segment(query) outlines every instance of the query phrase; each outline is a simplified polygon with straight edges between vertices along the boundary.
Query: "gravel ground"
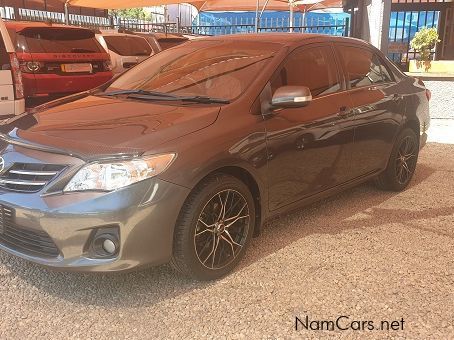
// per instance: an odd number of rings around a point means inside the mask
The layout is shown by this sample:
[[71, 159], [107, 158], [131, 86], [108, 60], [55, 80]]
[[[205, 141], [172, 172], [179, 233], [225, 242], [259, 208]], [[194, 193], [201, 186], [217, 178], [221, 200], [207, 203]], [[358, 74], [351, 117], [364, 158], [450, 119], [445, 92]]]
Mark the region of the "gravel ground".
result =
[[432, 99], [430, 102], [430, 108], [431, 122], [428, 141], [441, 143], [454, 144], [454, 80], [452, 81], [425, 81], [426, 86], [432, 91]]
[[[369, 338], [454, 339], [453, 317], [454, 305], [454, 175], [454, 145], [431, 143], [423, 150], [415, 177], [410, 188], [399, 194], [379, 191], [369, 185], [364, 185], [266, 224], [262, 237], [254, 240], [246, 258], [235, 273], [218, 282], [199, 283], [180, 277], [166, 266], [134, 273], [115, 275], [85, 275], [50, 271], [0, 252], [0, 339], [47, 338], [138, 338], [142, 339], [181, 338], [337, 338], [360, 339]], [[295, 316], [303, 320], [307, 314], [311, 320], [329, 320], [345, 314], [353, 320], [390, 321], [404, 319], [404, 330], [386, 331], [324, 331], [294, 330]]]
[[[239, 269], [227, 278], [213, 283], [199, 283], [180, 277], [167, 266], [127, 274], [113, 275], [85, 275], [50, 271], [0, 252], [0, 339], [47, 338], [72, 338], [87, 339], [100, 337], [150, 339], [173, 338], [251, 338], [337, 338], [360, 339], [369, 338], [454, 339], [454, 184], [454, 145], [438, 143], [454, 143], [454, 82], [426, 81], [427, 86], [432, 90], [431, 115], [433, 119], [429, 137], [430, 144], [422, 151], [416, 175], [410, 188], [399, 194], [382, 192], [369, 185], [364, 185], [268, 223], [261, 237], [255, 239]], [[404, 321], [404, 330], [386, 331], [313, 331], [294, 328], [296, 315], [304, 322], [307, 315], [311, 320], [332, 320], [342, 315], [349, 316], [353, 320], [373, 321], [376, 326], [382, 321]]]
[[454, 119], [454, 81], [424, 81], [427, 88], [431, 90], [432, 94], [431, 107], [431, 117], [437, 119], [445, 119], [447, 118]]

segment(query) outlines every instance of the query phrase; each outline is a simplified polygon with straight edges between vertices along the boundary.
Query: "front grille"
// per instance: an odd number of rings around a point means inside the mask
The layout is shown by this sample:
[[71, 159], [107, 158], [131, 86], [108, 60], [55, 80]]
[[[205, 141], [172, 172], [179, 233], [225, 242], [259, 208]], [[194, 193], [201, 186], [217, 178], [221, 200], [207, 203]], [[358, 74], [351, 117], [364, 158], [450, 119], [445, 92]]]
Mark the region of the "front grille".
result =
[[15, 224], [15, 217], [14, 210], [2, 205], [0, 207], [0, 243], [12, 249], [29, 255], [50, 258], [55, 258], [59, 256], [59, 251], [58, 249], [48, 234], [42, 231], [33, 231], [21, 227]]
[[66, 167], [62, 165], [31, 163], [16, 163], [0, 176], [0, 186], [13, 191], [28, 192], [38, 192], [61, 172]]

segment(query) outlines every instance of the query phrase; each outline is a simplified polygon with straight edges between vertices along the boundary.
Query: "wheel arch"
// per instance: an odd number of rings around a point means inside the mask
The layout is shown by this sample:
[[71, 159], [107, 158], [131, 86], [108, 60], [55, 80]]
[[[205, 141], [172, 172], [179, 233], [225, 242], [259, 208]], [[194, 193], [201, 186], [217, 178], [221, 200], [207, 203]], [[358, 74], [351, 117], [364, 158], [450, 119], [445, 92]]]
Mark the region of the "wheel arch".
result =
[[264, 193], [258, 181], [251, 172], [243, 167], [236, 165], [230, 165], [226, 166], [223, 166], [216, 169], [212, 170], [200, 179], [196, 185], [197, 186], [202, 182], [208, 177], [217, 174], [226, 174], [234, 177], [238, 179], [248, 186], [250, 190], [254, 200], [255, 206], [255, 227], [253, 236], [258, 236], [260, 233], [261, 225], [265, 218], [264, 214], [265, 210], [263, 207], [264, 197]]
[[404, 129], [409, 128], [413, 130], [417, 136], [419, 142], [420, 136], [420, 130], [421, 128], [419, 120], [415, 117], [412, 117], [412, 118], [406, 120], [403, 125], [402, 125], [400, 130], [399, 133], [404, 130]]

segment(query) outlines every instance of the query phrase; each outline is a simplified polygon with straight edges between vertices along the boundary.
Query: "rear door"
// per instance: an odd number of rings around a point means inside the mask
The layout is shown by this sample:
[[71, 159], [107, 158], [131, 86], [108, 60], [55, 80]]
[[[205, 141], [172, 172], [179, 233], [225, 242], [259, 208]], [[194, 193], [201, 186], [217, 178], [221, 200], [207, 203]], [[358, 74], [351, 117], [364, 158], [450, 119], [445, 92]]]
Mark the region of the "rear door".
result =
[[271, 82], [271, 92], [282, 86], [307, 86], [311, 91], [313, 98], [312, 102], [306, 107], [284, 109], [274, 113], [266, 118], [268, 158], [269, 204], [270, 210], [275, 210], [348, 181], [350, 177], [350, 159], [353, 142], [353, 129], [350, 125], [353, 118], [349, 115], [349, 99], [344, 87], [331, 44], [314, 44], [297, 49], [290, 53], [283, 65], [279, 68]]
[[354, 121], [355, 129], [354, 145], [352, 155], [352, 173], [355, 177], [359, 177], [372, 174], [385, 168], [392, 148], [393, 142], [403, 116], [405, 108], [403, 98], [400, 94], [398, 81], [396, 82], [392, 73], [378, 52], [371, 48], [353, 45], [336, 44], [336, 49], [344, 69], [349, 94], [355, 117]]

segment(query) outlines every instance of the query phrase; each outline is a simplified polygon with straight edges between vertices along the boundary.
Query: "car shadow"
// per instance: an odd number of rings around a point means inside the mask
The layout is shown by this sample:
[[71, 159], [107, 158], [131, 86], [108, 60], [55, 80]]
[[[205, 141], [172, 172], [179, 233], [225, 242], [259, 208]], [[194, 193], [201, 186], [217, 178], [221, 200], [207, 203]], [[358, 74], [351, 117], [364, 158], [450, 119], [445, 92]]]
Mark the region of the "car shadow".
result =
[[[203, 289], [216, 284], [216, 282], [198, 282], [181, 276], [166, 265], [136, 272], [108, 274], [88, 274], [59, 272], [50, 270], [6, 254], [1, 254], [0, 261], [9, 271], [8, 275], [14, 275], [29, 285], [34, 287], [44, 294], [53, 296], [80, 305], [91, 305], [103, 307], [141, 307], [153, 305], [165, 300], [171, 299], [191, 291]], [[402, 222], [402, 211], [398, 209], [385, 209], [377, 206], [398, 194], [378, 190], [370, 184], [364, 184], [322, 201], [315, 203], [290, 214], [284, 215], [269, 222], [264, 226], [262, 235], [254, 240], [245, 257], [237, 270], [247, 270], [248, 266], [304, 237], [313, 234], [338, 234], [348, 229], [377, 227], [383, 224], [394, 222]], [[409, 189], [414, 189], [432, 175], [436, 171], [425, 164], [419, 164]], [[454, 214], [454, 207], [450, 208], [436, 208], [425, 211], [414, 212], [413, 218], [423, 217], [427, 218]], [[328, 212], [331, 220], [339, 221], [334, 225], [322, 224]], [[350, 219], [358, 213], [365, 213], [367, 218], [356, 220]], [[295, 229], [294, 225], [302, 225]]]
[[[254, 240], [252, 247], [248, 251], [247, 258], [242, 262], [243, 267], [279, 250], [311, 234], [337, 234], [349, 229], [376, 228], [389, 223], [406, 223], [403, 218], [409, 211], [405, 209], [390, 209], [378, 207], [383, 203], [400, 193], [378, 190], [373, 183], [369, 182], [307, 206], [298, 211], [277, 217], [264, 225], [260, 237]], [[449, 216], [454, 214], [454, 207], [448, 208], [431, 208], [424, 210], [411, 212], [411, 220], [432, 218], [440, 216]], [[407, 190], [415, 189], [432, 175], [436, 171], [431, 167], [425, 164], [418, 164], [417, 170]], [[324, 224], [328, 213], [330, 216], [329, 221], [337, 221], [335, 225]], [[363, 214], [360, 218], [352, 218], [359, 213]], [[266, 249], [259, 245], [266, 243]], [[300, 228], [295, 228], [294, 225], [300, 225]]]

